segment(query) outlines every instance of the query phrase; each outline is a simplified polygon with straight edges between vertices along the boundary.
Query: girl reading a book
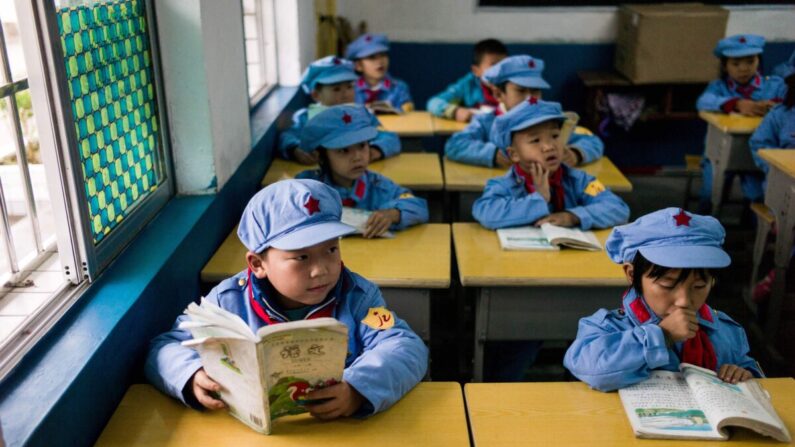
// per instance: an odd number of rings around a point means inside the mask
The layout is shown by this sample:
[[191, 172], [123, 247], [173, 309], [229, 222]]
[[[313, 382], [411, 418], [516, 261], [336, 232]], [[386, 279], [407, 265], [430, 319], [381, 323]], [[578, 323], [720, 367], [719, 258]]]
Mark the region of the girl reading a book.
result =
[[749, 346], [744, 329], [727, 315], [708, 306], [706, 302], [714, 285], [717, 270], [731, 264], [730, 256], [721, 248], [726, 231], [714, 217], [691, 214], [676, 208], [667, 208], [641, 217], [632, 223], [614, 228], [606, 243], [606, 250], [613, 261], [622, 265], [630, 287], [624, 295], [621, 308], [611, 311], [601, 309], [591, 316], [580, 320], [577, 337], [566, 353], [563, 365], [577, 377], [599, 391], [609, 391], [625, 387], [647, 379], [653, 370], [678, 371], [680, 363], [685, 362], [715, 371], [724, 382], [735, 383], [763, 375], [760, 367], [749, 355]]
[[318, 180], [334, 188], [341, 196], [343, 206], [373, 211], [366, 224], [363, 236], [367, 238], [380, 236], [390, 230], [398, 230], [428, 221], [428, 208], [426, 200], [415, 196], [406, 188], [399, 186], [383, 175], [367, 170], [370, 159], [369, 143], [377, 133], [370, 115], [364, 107], [359, 105], [339, 105], [324, 110], [308, 121], [302, 132], [302, 148], [318, 152], [320, 168], [299, 173], [296, 177]]

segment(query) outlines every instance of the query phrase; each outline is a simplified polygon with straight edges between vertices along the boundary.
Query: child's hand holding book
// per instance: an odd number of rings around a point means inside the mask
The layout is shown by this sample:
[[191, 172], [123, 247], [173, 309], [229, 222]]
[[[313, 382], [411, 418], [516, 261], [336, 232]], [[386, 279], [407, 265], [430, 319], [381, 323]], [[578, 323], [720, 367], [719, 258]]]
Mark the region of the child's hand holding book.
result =
[[305, 407], [313, 417], [323, 420], [329, 420], [341, 417], [348, 417], [355, 413], [365, 401], [364, 397], [354, 388], [346, 382], [342, 382], [320, 389], [311, 392], [307, 394], [307, 399], [313, 401], [322, 401], [314, 404], [306, 404]]

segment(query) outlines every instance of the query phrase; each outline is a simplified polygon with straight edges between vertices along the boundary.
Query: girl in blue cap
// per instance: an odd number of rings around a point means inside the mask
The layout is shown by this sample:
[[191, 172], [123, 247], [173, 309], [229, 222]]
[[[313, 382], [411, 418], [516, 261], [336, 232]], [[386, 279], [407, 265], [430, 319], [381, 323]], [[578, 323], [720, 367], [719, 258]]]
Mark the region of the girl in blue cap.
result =
[[414, 106], [407, 83], [389, 75], [389, 43], [386, 35], [366, 33], [360, 36], [348, 45], [346, 49], [346, 57], [354, 62], [356, 71], [361, 75], [355, 85], [356, 103], [368, 105], [378, 102], [386, 102], [394, 108], [406, 112], [414, 110]]
[[[305, 406], [314, 417], [325, 419], [352, 416], [364, 417], [387, 409], [416, 385], [426, 373], [428, 351], [421, 339], [400, 319], [387, 309], [379, 287], [343, 266], [338, 238], [355, 230], [341, 222], [340, 196], [331, 188], [315, 180], [284, 180], [265, 187], [251, 199], [242, 215], [237, 234], [246, 249], [247, 269], [224, 281], [210, 291], [205, 299], [241, 318], [255, 334], [262, 326], [323, 317], [334, 317], [348, 327], [348, 353], [341, 383], [310, 392], [306, 399], [323, 402]], [[189, 317], [183, 315], [176, 319], [173, 329], [153, 339], [145, 368], [146, 376], [158, 389], [197, 409], [221, 409], [227, 405], [216, 394], [222, 389], [204, 370], [198, 352], [180, 343], [191, 338], [190, 332], [178, 326]], [[378, 325], [367, 316], [380, 315]]]
[[318, 152], [320, 168], [299, 173], [296, 178], [309, 178], [321, 181], [334, 188], [341, 196], [343, 205], [373, 211], [367, 223], [363, 236], [367, 238], [377, 237], [389, 230], [398, 230], [428, 221], [428, 209], [426, 200], [415, 196], [407, 189], [396, 184], [383, 175], [367, 170], [370, 159], [369, 141], [378, 133], [372, 122], [370, 113], [362, 106], [342, 105], [326, 109], [308, 121], [302, 132], [301, 147], [307, 150]]
[[749, 346], [744, 329], [727, 315], [708, 306], [706, 301], [714, 285], [717, 270], [731, 264], [730, 256], [721, 248], [726, 233], [720, 223], [712, 217], [692, 214], [676, 208], [668, 208], [643, 216], [632, 223], [614, 228], [606, 243], [607, 253], [614, 262], [622, 264], [630, 289], [624, 294], [622, 307], [612, 311], [601, 309], [591, 316], [580, 320], [577, 337], [566, 353], [563, 365], [576, 376], [593, 388], [603, 391], [619, 389], [645, 380], [652, 370], [678, 371], [679, 362], [686, 362], [715, 371], [722, 380], [733, 383], [763, 376], [760, 367], [749, 355]]

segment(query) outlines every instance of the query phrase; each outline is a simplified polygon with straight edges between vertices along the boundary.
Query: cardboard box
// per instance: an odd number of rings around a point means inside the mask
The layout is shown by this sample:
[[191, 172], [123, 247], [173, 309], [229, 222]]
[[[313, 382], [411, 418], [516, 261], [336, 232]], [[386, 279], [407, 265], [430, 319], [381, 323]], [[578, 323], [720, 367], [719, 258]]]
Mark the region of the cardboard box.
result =
[[719, 74], [719, 61], [712, 53], [712, 49], [725, 34], [729, 11], [717, 5], [705, 5], [700, 3], [629, 5], [619, 7], [618, 33], [614, 64], [617, 70], [636, 84], [706, 82], [717, 78]]

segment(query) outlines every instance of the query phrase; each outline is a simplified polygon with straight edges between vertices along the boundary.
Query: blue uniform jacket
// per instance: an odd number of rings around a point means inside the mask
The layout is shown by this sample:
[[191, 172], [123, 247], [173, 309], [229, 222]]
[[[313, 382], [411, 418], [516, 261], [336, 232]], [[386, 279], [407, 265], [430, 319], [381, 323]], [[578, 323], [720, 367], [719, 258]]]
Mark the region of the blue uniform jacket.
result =
[[[659, 326], [660, 319], [631, 288], [623, 299], [623, 308], [611, 311], [600, 309], [592, 316], [580, 319], [576, 338], [565, 354], [564, 365], [573, 375], [597, 390], [610, 391], [640, 382], [648, 378], [652, 370], [678, 371], [682, 342], [667, 347], [663, 331]], [[755, 360], [749, 356], [749, 346], [744, 329], [727, 315], [705, 305], [697, 312], [700, 329], [706, 332], [716, 352], [718, 369], [724, 364], [734, 364], [749, 370], [756, 378], [763, 375]]]
[[470, 72], [453, 83], [448, 86], [444, 91], [435, 95], [428, 100], [426, 108], [430, 113], [436, 116], [454, 119], [454, 112], [455, 108], [460, 106], [470, 108], [475, 107], [485, 102], [480, 79]]
[[[447, 158], [466, 164], [493, 167], [497, 148], [489, 139], [489, 133], [496, 117], [495, 113], [476, 114], [465, 129], [452, 135], [445, 144], [445, 154]], [[604, 145], [600, 138], [584, 128], [577, 127], [566, 144], [578, 150], [582, 157], [582, 163], [588, 163], [603, 157]]]
[[429, 213], [426, 199], [414, 196], [410, 190], [398, 185], [388, 178], [380, 174], [371, 171], [367, 171], [355, 181], [354, 185], [350, 188], [341, 187], [333, 183], [330, 178], [319, 169], [302, 171], [295, 177], [301, 179], [312, 179], [320, 181], [332, 187], [339, 193], [344, 205], [371, 211], [397, 208], [400, 212], [400, 222], [391, 226], [391, 230], [400, 230], [413, 225], [425, 223], [429, 220]]
[[[512, 167], [504, 176], [491, 179], [487, 182], [483, 195], [474, 202], [472, 211], [473, 217], [486, 228], [494, 229], [531, 224], [551, 213], [552, 204], [546, 202], [539, 192], [528, 193], [523, 180]], [[582, 171], [562, 165], [560, 169], [564, 169], [563, 180], [565, 211], [571, 212], [580, 219], [580, 229], [587, 230], [594, 228], [606, 228], [627, 222], [629, 215], [629, 207], [624, 201], [608, 189], [604, 188], [594, 177]]]
[[[386, 306], [378, 286], [344, 268], [337, 286], [317, 310], [327, 306], [335, 306], [331, 315], [347, 326], [349, 332], [348, 351], [343, 378], [368, 400], [356, 415], [364, 416], [385, 410], [401, 398], [423, 378], [427, 369], [428, 351], [421, 339], [414, 333], [404, 321], [396, 317], [392, 329], [376, 330], [361, 322], [367, 315], [370, 308]], [[189, 331], [179, 329], [177, 325], [189, 317], [182, 315], [176, 321], [172, 330], [157, 337], [152, 341], [145, 368], [146, 376], [158, 389], [188, 404], [190, 400], [183, 395], [183, 389], [195, 372], [203, 366], [196, 351], [179, 343], [192, 338]], [[254, 332], [267, 324], [255, 312], [249, 303], [250, 283], [246, 270], [218, 284], [205, 298], [211, 302], [241, 317]], [[287, 320], [273, 303], [264, 297], [264, 309], [271, 320], [281, 322]]]
[[[302, 130], [308, 120], [307, 112], [307, 108], [303, 108], [294, 113], [292, 118], [293, 124], [290, 128], [280, 132], [278, 148], [280, 156], [285, 159], [292, 159], [291, 152], [292, 148], [300, 149], [300, 138]], [[382, 153], [384, 158], [390, 158], [399, 155], [401, 148], [399, 136], [393, 132], [379, 131], [375, 139], [369, 142], [371, 146], [378, 148]], [[372, 126], [379, 127], [380, 123], [376, 117], [372, 114]]]
[[766, 115], [749, 140], [750, 149], [755, 162], [760, 169], [767, 173], [769, 169], [767, 162], [759, 157], [758, 153], [759, 149], [772, 149], [781, 148], [790, 149], [795, 148], [795, 107], [788, 108], [783, 105], [778, 105]]
[[697, 101], [696, 108], [700, 111], [725, 112], [722, 108], [723, 103], [736, 98], [749, 99], [756, 101], [763, 100], [782, 100], [786, 93], [787, 87], [783, 80], [777, 76], [763, 77], [758, 75], [750, 82], [755, 87], [749, 97], [746, 97], [738, 90], [743, 88], [730, 79], [726, 80], [722, 79], [712, 80]]
[[[397, 109], [402, 109], [405, 103], [413, 103], [408, 86], [404, 81], [394, 78], [387, 74], [378, 87], [377, 92], [373, 94], [368, 94], [371, 90], [364, 78], [362, 76], [355, 84], [355, 102], [358, 104], [365, 104], [374, 101], [389, 101], [391, 105]], [[371, 95], [375, 96], [370, 99]]]

